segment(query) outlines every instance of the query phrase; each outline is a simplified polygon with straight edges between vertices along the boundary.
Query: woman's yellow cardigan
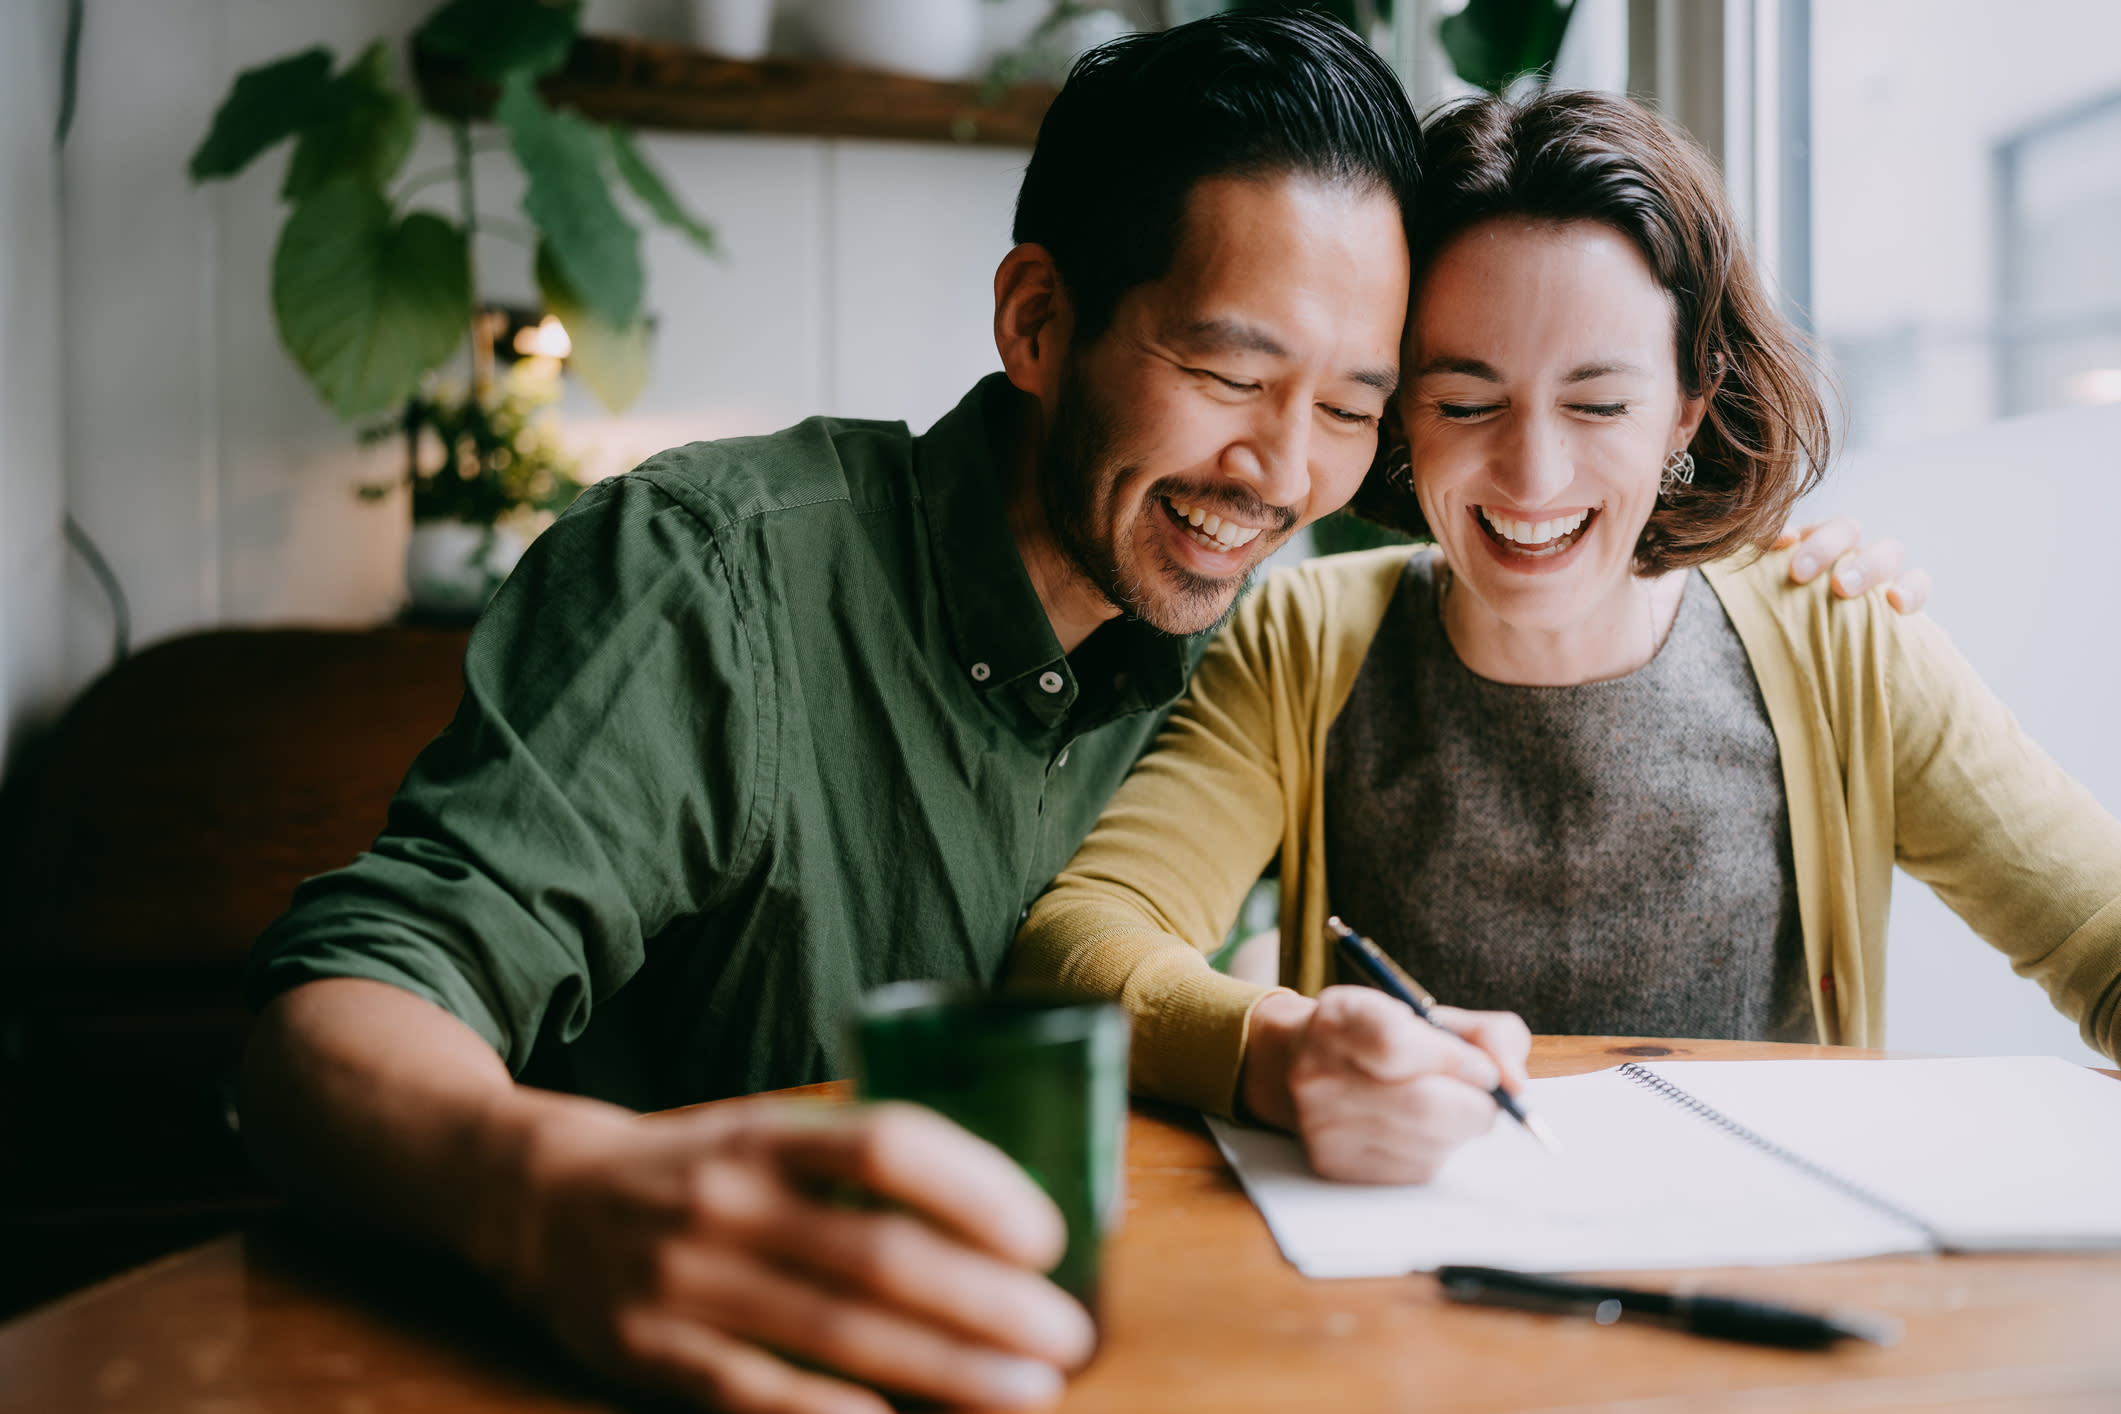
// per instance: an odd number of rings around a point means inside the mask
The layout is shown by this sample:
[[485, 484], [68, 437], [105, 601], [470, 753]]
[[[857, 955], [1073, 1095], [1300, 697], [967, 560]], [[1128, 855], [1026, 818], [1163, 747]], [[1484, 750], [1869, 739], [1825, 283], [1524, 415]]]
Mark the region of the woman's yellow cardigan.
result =
[[[1780, 748], [1812, 1000], [1821, 1038], [1834, 1044], [1882, 1045], [1887, 911], [1894, 863], [1925, 882], [2078, 1023], [2088, 1043], [2112, 1057], [2121, 1043], [2121, 825], [2033, 743], [1928, 619], [1897, 615], [1875, 594], [1850, 602], [1829, 599], [1824, 576], [1808, 587], [1789, 584], [1782, 553], [1704, 569], [1746, 648]], [[1010, 985], [1117, 999], [1134, 1017], [1136, 1090], [1229, 1114], [1251, 1009], [1268, 990], [1213, 971], [1205, 958], [1225, 938], [1250, 887], [1278, 851], [1283, 883], [1280, 978], [1308, 995], [1334, 980], [1322, 924], [1327, 913], [1323, 766], [1327, 740], [1412, 551], [1399, 548], [1322, 559], [1271, 575], [1213, 644], [1155, 749], [1124, 783], [1073, 861], [1029, 914], [1010, 963]]]

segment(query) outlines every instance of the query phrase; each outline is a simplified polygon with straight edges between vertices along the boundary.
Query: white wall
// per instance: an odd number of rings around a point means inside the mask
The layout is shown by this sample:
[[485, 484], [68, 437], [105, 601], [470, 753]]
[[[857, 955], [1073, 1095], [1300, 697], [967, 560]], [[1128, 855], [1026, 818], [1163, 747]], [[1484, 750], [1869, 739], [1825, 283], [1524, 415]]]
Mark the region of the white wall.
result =
[[0, 44], [0, 763], [10, 759], [23, 734], [57, 710], [66, 685], [61, 637], [61, 583], [64, 564], [59, 302], [60, 240], [58, 168], [53, 148], [64, 21], [64, 0], [22, 0], [7, 9], [5, 42]]
[[[284, 151], [235, 181], [193, 190], [183, 167], [235, 72], [320, 41], [344, 59], [376, 35], [402, 36], [433, 0], [101, 0], [89, 6], [82, 67], [82, 109], [68, 157], [68, 463], [74, 512], [106, 550], [132, 599], [138, 643], [216, 623], [371, 623], [391, 616], [400, 601], [404, 503], [356, 503], [350, 487], [395, 472], [390, 449], [359, 450], [279, 349], [268, 305], [268, 267], [282, 212], [275, 198]], [[644, 144], [686, 198], [721, 231], [725, 255], [711, 261], [660, 229], [648, 234], [649, 310], [659, 321], [653, 383], [637, 407], [616, 421], [579, 396], [564, 409], [600, 471], [617, 470], [672, 442], [769, 430], [815, 412], [901, 418], [923, 428], [995, 363], [989, 330], [991, 270], [1004, 253], [1022, 151], [801, 139], [645, 134]], [[91, 580], [70, 575], [67, 617], [74, 682], [104, 666], [110, 618]], [[681, 39], [684, 8], [672, 0], [604, 0], [590, 6], [588, 28]], [[523, 298], [530, 292], [525, 252], [487, 236], [477, 251], [487, 294]], [[499, 157], [480, 161], [481, 207], [519, 218], [512, 164]], [[431, 129], [407, 165], [408, 175], [448, 159], [439, 129]]]
[[[1970, 433], [1855, 455], [1837, 467], [1816, 499], [1818, 509], [1849, 510], [1873, 530], [1901, 537], [1936, 580], [1930, 612], [2031, 736], [2117, 816], [2121, 812], [2121, 564], [2100, 539], [2102, 528], [2121, 521], [2121, 406], [2069, 410], [1995, 422]], [[2007, 963], [1920, 885], [1896, 876], [1889, 947], [1888, 1040], [1894, 1048], [1964, 1054], [2056, 1054], [2089, 1062], [2094, 1056], [2036, 986], [2013, 976]]]

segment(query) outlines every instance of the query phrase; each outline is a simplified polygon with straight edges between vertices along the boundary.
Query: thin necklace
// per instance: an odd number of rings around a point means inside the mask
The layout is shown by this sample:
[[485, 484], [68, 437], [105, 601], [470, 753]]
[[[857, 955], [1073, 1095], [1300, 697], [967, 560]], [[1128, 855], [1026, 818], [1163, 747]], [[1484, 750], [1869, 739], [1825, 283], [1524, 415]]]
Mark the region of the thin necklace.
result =
[[[1645, 658], [1628, 672], [1638, 671], [1654, 660], [1662, 646], [1656, 628], [1655, 588], [1653, 584], [1645, 587], [1645, 625], [1647, 650]], [[1438, 578], [1438, 616], [1448, 638], [1448, 608], [1455, 586], [1455, 574], [1448, 560], [1439, 551], [1437, 558], [1440, 571]]]

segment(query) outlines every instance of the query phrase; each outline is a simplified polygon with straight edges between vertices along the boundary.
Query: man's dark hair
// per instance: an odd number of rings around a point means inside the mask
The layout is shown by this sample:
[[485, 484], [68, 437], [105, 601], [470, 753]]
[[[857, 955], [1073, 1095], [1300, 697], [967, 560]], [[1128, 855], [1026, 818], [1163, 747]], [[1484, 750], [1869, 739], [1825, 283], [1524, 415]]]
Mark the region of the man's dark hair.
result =
[[1418, 174], [1420, 129], [1391, 67], [1342, 24], [1318, 15], [1232, 12], [1162, 31], [1128, 36], [1097, 47], [1078, 61], [1044, 119], [1018, 197], [1012, 239], [1044, 246], [1052, 255], [1074, 309], [1078, 344], [1098, 338], [1127, 291], [1167, 274], [1181, 238], [1188, 197], [1196, 183], [1208, 178], [1297, 174], [1390, 194], [1406, 212]]

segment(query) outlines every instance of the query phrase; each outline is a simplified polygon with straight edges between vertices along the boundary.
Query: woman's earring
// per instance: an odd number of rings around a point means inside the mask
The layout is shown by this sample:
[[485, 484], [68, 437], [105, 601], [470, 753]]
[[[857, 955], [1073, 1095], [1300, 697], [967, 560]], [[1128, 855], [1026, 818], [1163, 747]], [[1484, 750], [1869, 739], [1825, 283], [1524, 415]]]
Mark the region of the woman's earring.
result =
[[1672, 452], [1667, 458], [1663, 466], [1658, 492], [1660, 498], [1670, 496], [1680, 485], [1692, 485], [1695, 469], [1695, 461], [1690, 452], [1680, 449]]

